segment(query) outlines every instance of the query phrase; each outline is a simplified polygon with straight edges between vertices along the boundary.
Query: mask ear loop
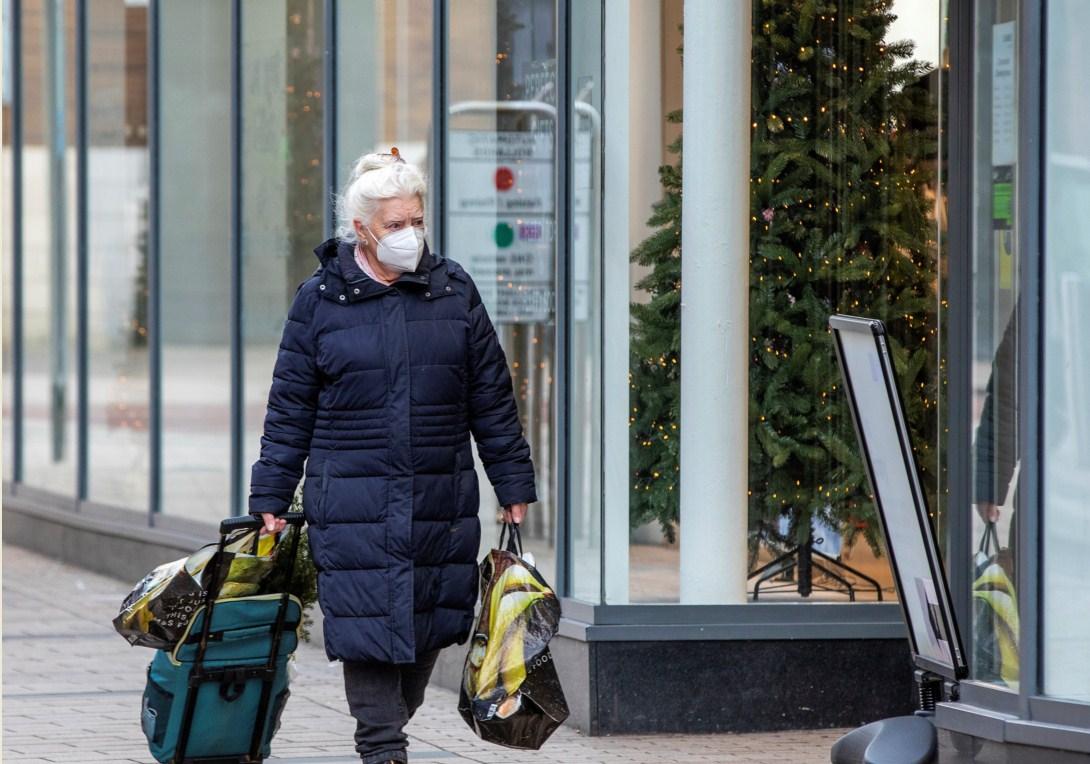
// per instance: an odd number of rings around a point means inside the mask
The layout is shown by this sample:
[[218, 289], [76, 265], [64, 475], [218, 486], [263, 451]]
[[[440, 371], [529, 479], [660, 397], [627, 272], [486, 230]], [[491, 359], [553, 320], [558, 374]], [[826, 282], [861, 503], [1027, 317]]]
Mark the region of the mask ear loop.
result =
[[379, 240], [375, 236], [371, 230], [369, 226], [363, 226], [370, 236], [375, 243], [376, 251], [379, 244]]

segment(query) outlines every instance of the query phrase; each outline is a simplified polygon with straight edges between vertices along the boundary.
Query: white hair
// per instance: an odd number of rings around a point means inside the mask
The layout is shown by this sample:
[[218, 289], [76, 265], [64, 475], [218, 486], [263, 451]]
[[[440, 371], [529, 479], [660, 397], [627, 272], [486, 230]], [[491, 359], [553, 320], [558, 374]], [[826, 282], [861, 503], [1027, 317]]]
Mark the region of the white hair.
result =
[[424, 204], [426, 191], [426, 182], [423, 174], [418, 167], [392, 154], [369, 153], [362, 156], [357, 160], [342, 193], [336, 196], [337, 238], [354, 245], [358, 239], [353, 220], [359, 220], [365, 224], [369, 223], [380, 201], [391, 198], [415, 196]]

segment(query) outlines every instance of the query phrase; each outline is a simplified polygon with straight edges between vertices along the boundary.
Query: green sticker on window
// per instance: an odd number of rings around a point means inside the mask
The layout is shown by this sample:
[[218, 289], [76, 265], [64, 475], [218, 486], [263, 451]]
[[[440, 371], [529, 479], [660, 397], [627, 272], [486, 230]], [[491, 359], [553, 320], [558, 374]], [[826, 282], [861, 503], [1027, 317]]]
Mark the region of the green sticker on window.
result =
[[1012, 223], [1013, 219], [1012, 196], [1013, 198], [1013, 184], [1009, 182], [997, 182], [993, 184], [993, 220], [1005, 222], [1008, 226]]
[[514, 239], [514, 230], [507, 222], [498, 222], [494, 229], [494, 240], [497, 246], [501, 248], [505, 248], [511, 245]]

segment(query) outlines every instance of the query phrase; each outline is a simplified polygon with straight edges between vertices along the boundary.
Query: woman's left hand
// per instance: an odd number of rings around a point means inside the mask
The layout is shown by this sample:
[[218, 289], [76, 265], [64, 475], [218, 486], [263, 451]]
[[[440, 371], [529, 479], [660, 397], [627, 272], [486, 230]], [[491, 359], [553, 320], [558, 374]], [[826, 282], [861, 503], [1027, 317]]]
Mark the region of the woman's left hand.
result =
[[516, 503], [518, 504], [506, 505], [503, 509], [504, 521], [510, 523], [520, 524], [523, 520], [527, 511], [528, 507], [527, 503]]

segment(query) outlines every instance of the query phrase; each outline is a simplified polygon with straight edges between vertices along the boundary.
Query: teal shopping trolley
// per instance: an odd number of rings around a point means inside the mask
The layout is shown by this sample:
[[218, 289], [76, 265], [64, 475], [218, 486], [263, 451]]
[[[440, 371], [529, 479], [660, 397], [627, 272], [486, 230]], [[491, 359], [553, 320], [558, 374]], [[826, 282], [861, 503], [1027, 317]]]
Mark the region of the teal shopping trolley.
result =
[[[286, 592], [231, 598], [217, 598], [221, 576], [220, 564], [228, 535], [237, 530], [261, 528], [259, 518], [239, 517], [222, 521], [218, 553], [212, 558], [204, 601], [191, 618], [187, 630], [172, 650], [159, 650], [148, 667], [146, 687], [142, 698], [141, 723], [153, 757], [163, 764], [254, 764], [267, 758], [288, 694], [287, 660], [297, 646], [297, 630], [303, 613], [300, 600]], [[290, 537], [288, 582], [295, 562], [303, 515], [291, 512], [283, 517], [295, 528]]]

